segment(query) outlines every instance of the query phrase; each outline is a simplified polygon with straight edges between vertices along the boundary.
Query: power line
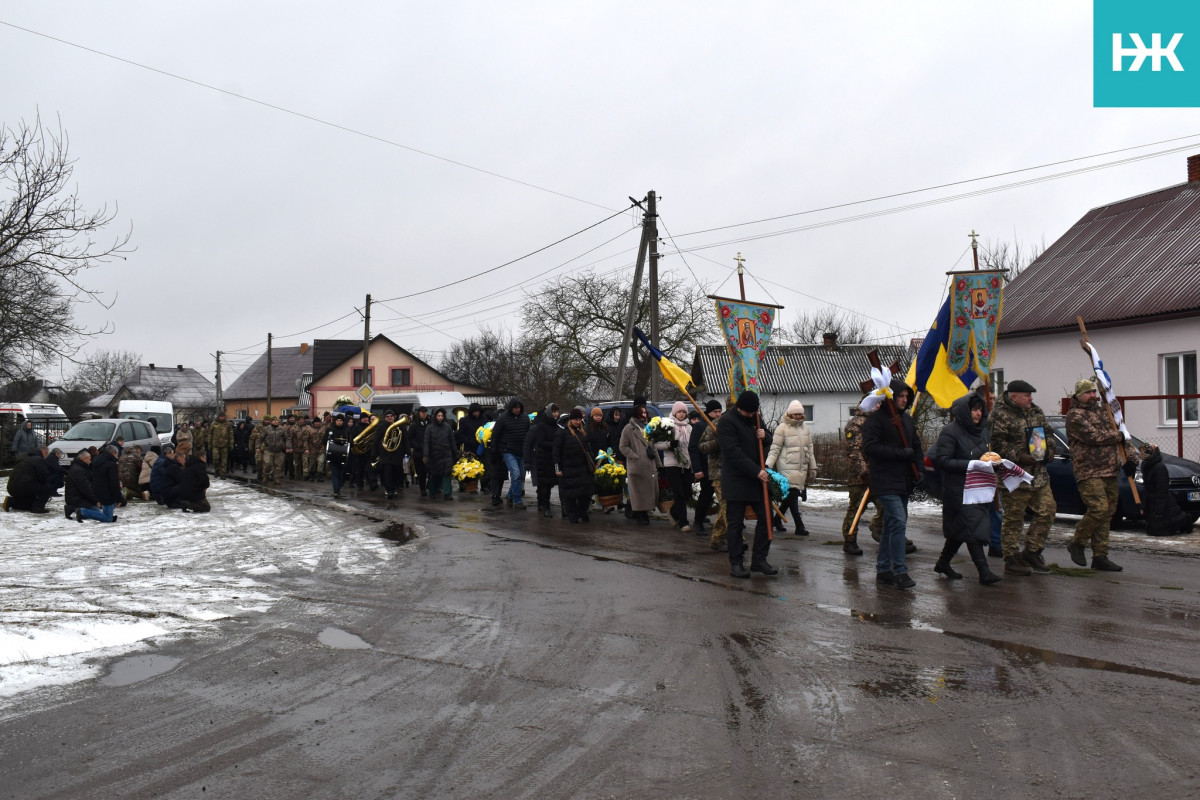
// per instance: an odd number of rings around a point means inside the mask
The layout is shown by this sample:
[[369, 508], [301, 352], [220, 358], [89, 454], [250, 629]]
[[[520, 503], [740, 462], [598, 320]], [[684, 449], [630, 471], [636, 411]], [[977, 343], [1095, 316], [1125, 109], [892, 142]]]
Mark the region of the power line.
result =
[[[1083, 156], [972, 178], [956, 181], [859, 200], [754, 220], [683, 233], [677, 238], [684, 238], [692, 236], [799, 216], [812, 214], [942, 189], [1061, 165], [1184, 140], [1196, 138], [1200, 133], [1197, 133], [1119, 149]], [[1188, 145], [1157, 153], [1136, 157], [1130, 161], [1152, 158], [1190, 148], [1195, 145]], [[1127, 163], [1125, 159], [1103, 165], [1094, 168], [1101, 168]], [[1076, 174], [1073, 172], [1063, 173], [1063, 175]]]
[[382, 137], [278, 105], [154, 67], [9, 22], [0, 19], [0, 24], [33, 35], [167, 77], [335, 129], [390, 146], [543, 192], [584, 204], [611, 211], [610, 207], [505, 175]]

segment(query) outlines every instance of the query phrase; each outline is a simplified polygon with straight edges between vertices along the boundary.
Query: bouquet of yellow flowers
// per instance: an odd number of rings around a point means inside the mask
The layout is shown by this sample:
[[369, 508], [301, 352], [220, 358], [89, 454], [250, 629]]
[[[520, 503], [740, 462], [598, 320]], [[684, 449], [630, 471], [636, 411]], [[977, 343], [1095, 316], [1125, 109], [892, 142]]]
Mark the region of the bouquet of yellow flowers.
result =
[[493, 421], [489, 421], [478, 429], [476, 433], [476, 440], [485, 446], [485, 447], [489, 445], [492, 435], [492, 430], [495, 424]]
[[598, 496], [608, 496], [622, 494], [627, 472], [624, 466], [617, 463], [605, 463], [595, 471], [595, 479]]
[[484, 473], [485, 469], [484, 464], [480, 461], [472, 456], [464, 456], [454, 464], [451, 471], [452, 477], [461, 483], [468, 480], [476, 480]]
[[649, 421], [644, 430], [644, 435], [647, 441], [653, 444], [657, 442], [673, 442], [674, 438], [674, 434], [673, 427], [665, 422], [661, 417], [655, 416]]

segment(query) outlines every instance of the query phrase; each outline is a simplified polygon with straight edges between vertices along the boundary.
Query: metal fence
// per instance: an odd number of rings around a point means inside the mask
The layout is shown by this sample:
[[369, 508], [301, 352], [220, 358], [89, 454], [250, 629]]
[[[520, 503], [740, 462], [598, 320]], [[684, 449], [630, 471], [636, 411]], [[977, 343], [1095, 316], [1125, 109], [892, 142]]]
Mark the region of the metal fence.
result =
[[[16, 460], [16, 455], [13, 451], [14, 438], [18, 430], [23, 427], [24, 422], [13, 417], [0, 418], [0, 469], [12, 468]], [[64, 433], [70, 427], [70, 423], [63, 421], [53, 421], [45, 419], [32, 419], [33, 429], [37, 435], [39, 444], [47, 443], [49, 447], [54, 448], [54, 441]]]

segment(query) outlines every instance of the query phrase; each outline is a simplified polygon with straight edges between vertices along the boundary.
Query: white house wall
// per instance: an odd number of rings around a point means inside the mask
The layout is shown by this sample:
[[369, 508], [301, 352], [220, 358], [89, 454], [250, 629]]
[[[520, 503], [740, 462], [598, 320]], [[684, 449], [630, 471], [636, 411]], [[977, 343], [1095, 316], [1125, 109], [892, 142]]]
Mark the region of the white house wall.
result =
[[[813, 407], [813, 413], [808, 425], [809, 429], [813, 434], [840, 433], [849, 419], [851, 410], [862, 397], [856, 393], [812, 393], [808, 394], [761, 394], [760, 413], [768, 426], [773, 427], [781, 420], [789, 404], [794, 400]], [[701, 406], [713, 395], [701, 394], [695, 397]], [[724, 395], [715, 397], [725, 405], [728, 398]]]
[[[1161, 394], [1160, 355], [1200, 350], [1200, 319], [1192, 318], [1092, 330], [1089, 335], [1114, 383], [1117, 394], [1124, 396]], [[1092, 374], [1088, 358], [1081, 347], [1078, 332], [1000, 339], [995, 368], [1004, 370], [1004, 381], [1026, 380], [1038, 389], [1034, 401], [1048, 413], [1060, 413], [1062, 398], [1071, 396], [1076, 381]], [[1125, 413], [1129, 429], [1135, 436], [1158, 444], [1165, 452], [1176, 453], [1176, 426], [1162, 422], [1161, 401], [1134, 401], [1126, 404]], [[1200, 431], [1195, 424], [1184, 426], [1184, 457], [1200, 460]]]

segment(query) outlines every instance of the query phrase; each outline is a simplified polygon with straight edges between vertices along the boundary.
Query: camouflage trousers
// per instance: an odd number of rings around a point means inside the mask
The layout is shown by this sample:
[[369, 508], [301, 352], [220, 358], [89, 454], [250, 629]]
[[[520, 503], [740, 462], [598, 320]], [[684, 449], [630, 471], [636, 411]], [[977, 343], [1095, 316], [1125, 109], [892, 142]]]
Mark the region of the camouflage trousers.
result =
[[[864, 484], [849, 485], [849, 504], [842, 525], [842, 534], [845, 541], [856, 541], [857, 529], [851, 530], [852, 523], [868, 487]], [[871, 502], [874, 506], [875, 512], [869, 525], [871, 532], [876, 535], [881, 531], [882, 523], [882, 513], [876, 498], [872, 497]]]
[[719, 545], [726, 540], [728, 526], [727, 517], [727, 508], [723, 496], [721, 488], [721, 483], [719, 479], [715, 479], [711, 481], [716, 499], [718, 510], [712, 522], [712, 532], [710, 540], [713, 545]]
[[1072, 543], [1092, 547], [1093, 557], [1107, 556], [1108, 552], [1111, 520], [1119, 505], [1119, 490], [1118, 477], [1085, 479], [1077, 482], [1079, 493], [1088, 511], [1076, 525]]
[[260, 447], [254, 451], [254, 462], [257, 473], [261, 476], [264, 466], [263, 449]]
[[1056, 503], [1048, 483], [1041, 487], [1035, 488], [1023, 483], [1014, 492], [1009, 492], [1001, 485], [999, 491], [1003, 515], [1001, 538], [1004, 557], [1017, 555], [1021, 548], [1021, 537], [1026, 509], [1035, 515], [1025, 536], [1025, 547], [1035, 553], [1044, 549], [1047, 536], [1055, 518]]
[[318, 464], [319, 454], [311, 451], [305, 456], [305, 476], [314, 476], [318, 474], [323, 474], [323, 470], [319, 471], [318, 468]]
[[223, 477], [227, 474], [228, 468], [229, 447], [214, 447], [213, 452], [212, 463], [214, 467], [215, 474], [219, 477]]
[[286, 454], [283, 452], [277, 452], [263, 451], [262, 483], [265, 484], [273, 481], [278, 482], [282, 476], [283, 468]]

